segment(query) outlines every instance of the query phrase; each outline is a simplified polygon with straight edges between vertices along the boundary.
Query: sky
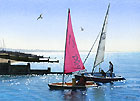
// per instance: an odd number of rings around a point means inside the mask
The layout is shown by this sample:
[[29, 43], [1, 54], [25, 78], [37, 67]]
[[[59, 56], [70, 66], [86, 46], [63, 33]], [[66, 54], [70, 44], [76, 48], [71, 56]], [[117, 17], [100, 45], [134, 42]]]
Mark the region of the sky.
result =
[[[0, 42], [0, 47], [3, 47], [15, 49], [31, 49], [54, 50], [64, 50], [65, 45], [66, 31], [67, 24], [68, 8], [70, 8], [71, 12], [71, 18], [76, 41], [79, 50], [89, 50], [94, 42], [102, 27], [104, 19], [108, 4], [110, 3], [110, 9], [106, 37], [106, 51], [140, 51], [140, 30], [139, 32], [140, 26], [140, 0], [0, 0]], [[37, 17], [42, 13], [43, 19], [37, 20]], [[84, 31], [79, 30], [83, 26]], [[3, 41], [4, 39], [5, 46], [3, 46]], [[96, 50], [96, 46], [95, 48], [92, 50]]]

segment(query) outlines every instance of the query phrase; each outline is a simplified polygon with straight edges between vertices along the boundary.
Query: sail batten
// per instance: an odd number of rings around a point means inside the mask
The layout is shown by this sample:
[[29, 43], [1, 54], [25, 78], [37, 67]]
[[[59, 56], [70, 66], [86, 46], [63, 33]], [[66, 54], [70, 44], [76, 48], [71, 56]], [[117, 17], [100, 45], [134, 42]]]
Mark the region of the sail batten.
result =
[[76, 43], [73, 30], [71, 21], [70, 10], [68, 12], [68, 21], [67, 25], [66, 40], [65, 52], [64, 67], [64, 73], [68, 73], [77, 71], [85, 69], [85, 68], [80, 57], [78, 49]]
[[99, 42], [96, 55], [93, 68], [92, 70], [92, 74], [93, 72], [95, 67], [97, 66], [104, 61], [105, 45], [106, 35], [107, 24], [108, 20], [107, 22], [108, 18], [108, 16], [110, 5], [109, 3], [108, 7], [105, 18], [102, 29]]

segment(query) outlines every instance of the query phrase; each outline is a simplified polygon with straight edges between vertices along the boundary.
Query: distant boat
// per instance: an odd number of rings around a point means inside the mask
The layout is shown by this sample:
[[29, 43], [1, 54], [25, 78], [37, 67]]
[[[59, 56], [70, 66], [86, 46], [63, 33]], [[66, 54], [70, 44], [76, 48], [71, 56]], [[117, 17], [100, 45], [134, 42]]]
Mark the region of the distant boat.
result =
[[[99, 72], [94, 72], [95, 67], [99, 66], [104, 60], [105, 46], [106, 35], [106, 31], [108, 16], [110, 5], [109, 3], [105, 18], [102, 29], [99, 42], [97, 51], [95, 59], [94, 64], [91, 75], [90, 76], [88, 75], [87, 74], [86, 78], [88, 81], [92, 81], [106, 83], [115, 81], [124, 80], [126, 79], [120, 76], [115, 76], [115, 75], [113, 72], [111, 77], [110, 74], [111, 73], [106, 73], [105, 75], [107, 76], [103, 76], [103, 75], [100, 71], [100, 66], [99, 68]], [[75, 78], [78, 79], [82, 76], [80, 75], [75, 75]]]
[[98, 85], [92, 82], [87, 82], [85, 86], [81, 86], [75, 85], [75, 84], [71, 82], [69, 83], [65, 83], [64, 80], [64, 75], [65, 77], [64, 73], [65, 74], [73, 72], [78, 71], [85, 69], [85, 68], [80, 57], [77, 47], [73, 31], [72, 26], [70, 12], [70, 8], [68, 11], [68, 20], [67, 25], [66, 40], [65, 48], [64, 63], [63, 74], [62, 82], [58, 83], [52, 83], [47, 85], [51, 88], [49, 89], [80, 89], [88, 87], [93, 87], [98, 86]]

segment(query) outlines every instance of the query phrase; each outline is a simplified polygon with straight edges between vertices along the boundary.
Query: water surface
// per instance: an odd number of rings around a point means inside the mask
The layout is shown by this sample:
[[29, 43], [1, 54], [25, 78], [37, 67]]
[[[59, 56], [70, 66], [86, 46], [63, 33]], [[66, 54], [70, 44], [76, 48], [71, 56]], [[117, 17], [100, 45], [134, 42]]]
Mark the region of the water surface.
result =
[[[102, 86], [98, 87], [92, 87], [85, 90], [78, 90], [74, 91], [70, 90], [50, 90], [48, 86], [48, 83], [55, 82], [61, 82], [62, 78], [62, 75], [32, 75], [14, 76], [10, 76], [8, 75], [4, 76], [0, 76], [0, 101], [25, 101], [23, 100], [32, 101], [83, 101], [139, 101], [140, 99], [140, 63], [139, 59], [140, 57], [140, 53], [138, 52], [129, 52], [125, 53], [119, 52], [121, 53], [106, 53], [105, 55], [105, 59], [104, 64], [103, 62], [101, 66], [106, 72], [108, 69], [108, 62], [111, 60], [114, 65], [114, 72], [118, 75], [120, 75], [126, 78], [126, 81], [116, 82], [112, 83], [102, 84]], [[52, 58], [56, 58], [60, 60], [60, 63], [32, 63], [31, 66], [32, 69], [46, 69], [50, 66], [52, 71], [62, 71], [63, 69], [63, 52], [44, 52], [40, 53], [35, 53], [37, 54], [47, 56], [51, 56]], [[95, 54], [91, 54], [91, 55], [85, 64], [87, 71], [91, 71], [93, 66], [94, 58]], [[87, 54], [86, 52], [85, 52], [80, 52], [83, 61]], [[66, 75], [65, 81], [70, 81], [72, 76], [67, 77]]]

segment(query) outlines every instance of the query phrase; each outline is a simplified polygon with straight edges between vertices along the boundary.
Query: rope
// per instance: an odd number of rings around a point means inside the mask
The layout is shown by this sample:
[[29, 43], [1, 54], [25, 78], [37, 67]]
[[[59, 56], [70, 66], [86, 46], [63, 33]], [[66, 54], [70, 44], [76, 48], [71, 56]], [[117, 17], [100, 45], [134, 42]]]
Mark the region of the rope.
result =
[[97, 37], [92, 46], [90, 50], [83, 63], [84, 65], [91, 52], [98, 38], [100, 34], [100, 31]]

